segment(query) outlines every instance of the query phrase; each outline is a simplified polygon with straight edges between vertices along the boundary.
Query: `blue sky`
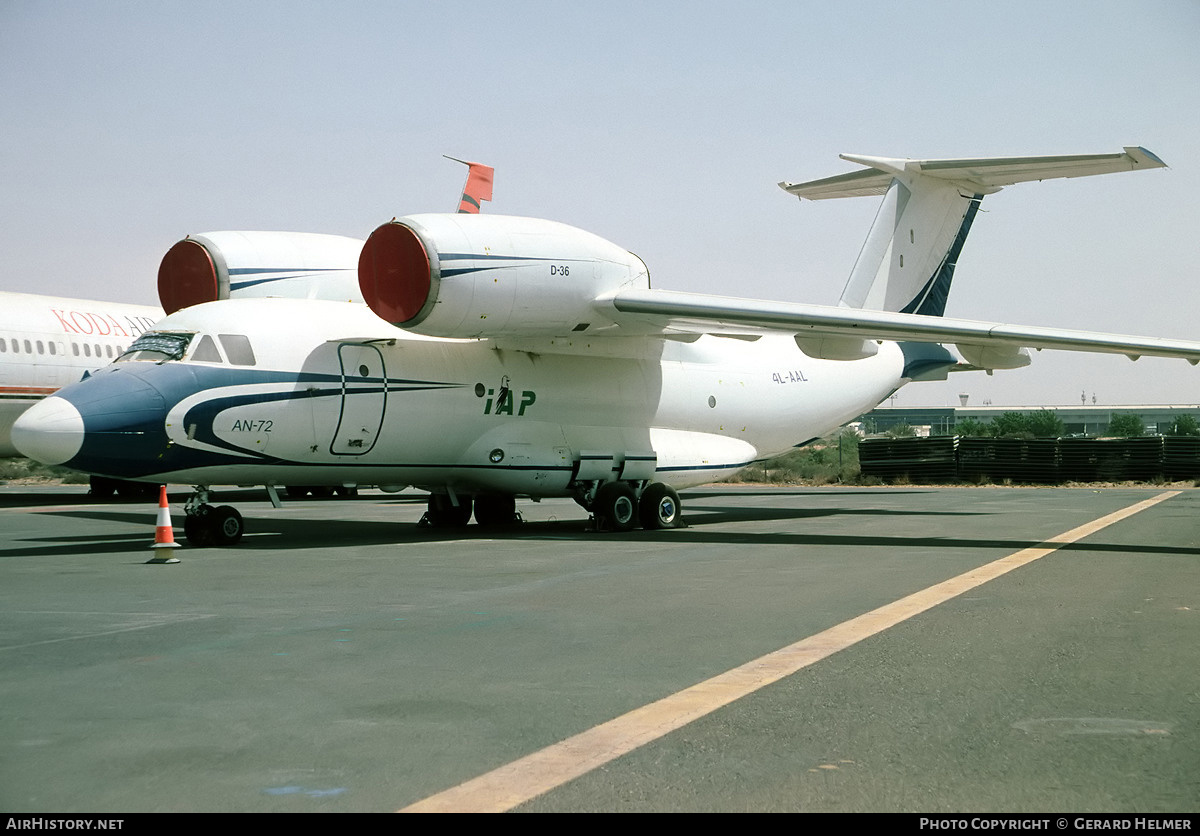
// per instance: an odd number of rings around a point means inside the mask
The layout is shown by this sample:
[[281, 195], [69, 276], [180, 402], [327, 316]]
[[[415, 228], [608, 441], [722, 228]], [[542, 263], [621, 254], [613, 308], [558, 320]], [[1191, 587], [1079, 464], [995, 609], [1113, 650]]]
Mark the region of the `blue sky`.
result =
[[[361, 236], [397, 214], [454, 209], [464, 171], [441, 154], [479, 160], [497, 167], [495, 200], [485, 211], [552, 218], [592, 230], [643, 256], [658, 288], [834, 304], [877, 208], [874, 198], [801, 204], [774, 185], [849, 171], [838, 153], [928, 157], [1113, 151], [1142, 144], [1167, 161], [1169, 170], [1016, 186], [988, 198], [965, 247], [948, 310], [950, 316], [1198, 339], [1200, 210], [1200, 1], [1139, 2], [669, 3], [44, 2], [0, 1], [0, 289], [153, 304], [158, 261], [183, 235], [218, 229], [289, 229]], [[1105, 403], [1200, 402], [1200, 370], [1183, 363], [1042, 352], [1032, 368], [907, 387], [897, 405], [956, 403], [958, 391], [997, 404], [1078, 403], [1081, 390]]]

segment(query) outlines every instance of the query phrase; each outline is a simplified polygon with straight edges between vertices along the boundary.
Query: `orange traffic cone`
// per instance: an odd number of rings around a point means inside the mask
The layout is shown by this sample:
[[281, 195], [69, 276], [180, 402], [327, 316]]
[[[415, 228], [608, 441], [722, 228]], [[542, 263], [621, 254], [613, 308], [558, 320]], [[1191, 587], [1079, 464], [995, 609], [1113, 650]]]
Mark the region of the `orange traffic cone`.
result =
[[147, 563], [153, 564], [166, 563], [176, 563], [180, 562], [178, 558], [173, 556], [171, 550], [180, 546], [174, 542], [173, 531], [167, 499], [167, 489], [164, 484], [160, 489], [159, 504], [154, 543], [151, 547], [154, 551], [154, 556]]

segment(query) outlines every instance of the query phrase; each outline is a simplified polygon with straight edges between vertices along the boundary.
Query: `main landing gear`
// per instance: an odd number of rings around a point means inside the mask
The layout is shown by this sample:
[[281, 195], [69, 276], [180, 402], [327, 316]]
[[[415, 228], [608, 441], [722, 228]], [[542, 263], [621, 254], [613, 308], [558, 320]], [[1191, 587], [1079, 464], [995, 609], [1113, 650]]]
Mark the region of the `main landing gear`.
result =
[[677, 492], [671, 487], [663, 483], [643, 484], [640, 488], [628, 482], [606, 482], [582, 493], [576, 500], [594, 514], [597, 529], [621, 532], [632, 530], [640, 523], [644, 529], [653, 530], [677, 527], [680, 523], [680, 502]]
[[208, 503], [210, 490], [205, 486], [197, 486], [185, 505], [184, 531], [189, 543], [195, 546], [230, 546], [235, 544], [241, 539], [244, 532], [244, 524], [242, 516], [234, 507], [226, 505], [215, 507]]
[[426, 513], [422, 519], [422, 524], [438, 528], [461, 528], [468, 524], [473, 514], [477, 524], [488, 527], [499, 527], [512, 525], [522, 521], [516, 509], [515, 495], [483, 494], [476, 496], [432, 493], [429, 497]]
[[[601, 483], [594, 482], [576, 484], [574, 497], [579, 504], [592, 513], [596, 530], [624, 532], [640, 526], [647, 530], [667, 529], [681, 526], [679, 495], [673, 488], [663, 483], [636, 483], [616, 481]], [[492, 494], [470, 495], [446, 493], [430, 493], [427, 510], [421, 521], [422, 525], [444, 529], [463, 528], [471, 521], [472, 513], [477, 524], [498, 528], [521, 522], [513, 495]]]

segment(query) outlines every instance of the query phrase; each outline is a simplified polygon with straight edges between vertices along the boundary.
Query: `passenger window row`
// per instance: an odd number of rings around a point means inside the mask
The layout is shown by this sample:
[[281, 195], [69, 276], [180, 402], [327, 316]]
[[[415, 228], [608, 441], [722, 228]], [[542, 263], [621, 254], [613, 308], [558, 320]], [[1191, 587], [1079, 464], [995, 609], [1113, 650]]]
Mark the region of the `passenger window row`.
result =
[[[15, 354], [50, 356], [65, 356], [66, 352], [61, 342], [13, 338], [0, 338], [0, 354], [10, 353]], [[72, 356], [103, 359], [112, 359], [123, 353], [124, 347], [119, 345], [82, 343], [71, 341]]]

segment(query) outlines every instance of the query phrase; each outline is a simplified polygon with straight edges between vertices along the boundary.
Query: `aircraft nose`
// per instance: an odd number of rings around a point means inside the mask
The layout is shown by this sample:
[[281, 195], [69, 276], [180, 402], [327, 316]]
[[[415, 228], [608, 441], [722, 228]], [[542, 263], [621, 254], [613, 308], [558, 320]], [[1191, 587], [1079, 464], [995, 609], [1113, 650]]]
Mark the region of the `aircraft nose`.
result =
[[164, 397], [151, 378], [158, 367], [123, 369], [118, 365], [100, 370], [82, 381], [69, 385], [25, 412], [13, 426], [13, 444], [23, 453], [42, 462], [65, 465], [77, 470], [122, 478], [144, 475], [147, 468], [153, 467], [169, 445], [163, 425], [166, 408]]
[[17, 450], [24, 455], [45, 464], [61, 464], [73, 458], [81, 449], [84, 438], [84, 421], [78, 409], [70, 402], [60, 397], [49, 396], [27, 410], [18, 417], [11, 430], [12, 441]]

